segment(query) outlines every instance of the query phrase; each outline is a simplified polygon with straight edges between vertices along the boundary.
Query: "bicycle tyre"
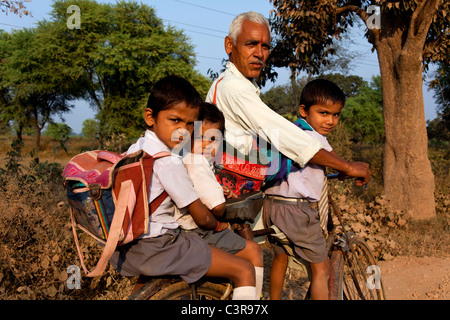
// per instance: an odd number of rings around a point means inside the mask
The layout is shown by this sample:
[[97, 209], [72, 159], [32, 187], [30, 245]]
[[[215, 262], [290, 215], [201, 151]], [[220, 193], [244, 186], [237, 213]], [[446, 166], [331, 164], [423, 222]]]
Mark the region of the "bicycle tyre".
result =
[[329, 300], [343, 300], [343, 279], [344, 257], [343, 252], [339, 250], [333, 250], [329, 258], [330, 262], [330, 276], [328, 282], [328, 292]]
[[385, 296], [380, 273], [375, 259], [372, 253], [364, 241], [358, 238], [354, 238], [350, 243], [350, 249], [344, 255], [344, 264], [342, 270], [342, 299], [349, 300], [384, 300]]
[[[169, 279], [157, 279], [150, 281], [143, 286], [136, 292], [129, 297], [129, 300], [194, 300], [192, 287], [183, 280], [179, 278], [171, 278]], [[197, 299], [195, 300], [212, 300], [231, 299], [232, 294], [229, 294], [230, 288], [225, 284], [220, 282], [202, 281], [195, 284]]]

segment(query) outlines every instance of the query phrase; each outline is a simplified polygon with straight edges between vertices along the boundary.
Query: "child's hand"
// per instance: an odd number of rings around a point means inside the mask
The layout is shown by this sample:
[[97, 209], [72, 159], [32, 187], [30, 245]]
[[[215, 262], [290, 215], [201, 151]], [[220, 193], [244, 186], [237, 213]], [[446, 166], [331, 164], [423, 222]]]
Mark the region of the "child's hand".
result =
[[232, 198], [238, 198], [238, 196], [231, 190], [227, 187], [226, 186], [222, 186], [224, 194], [225, 197], [229, 199]]
[[227, 222], [221, 222], [220, 221], [219, 226], [215, 231], [215, 232], [219, 232], [224, 230], [230, 227], [229, 223]]

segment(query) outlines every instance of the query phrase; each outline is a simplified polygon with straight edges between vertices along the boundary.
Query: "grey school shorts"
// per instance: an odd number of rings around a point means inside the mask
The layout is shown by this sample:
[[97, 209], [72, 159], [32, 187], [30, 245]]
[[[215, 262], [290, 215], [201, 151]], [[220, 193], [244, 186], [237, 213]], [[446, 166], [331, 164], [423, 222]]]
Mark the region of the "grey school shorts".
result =
[[[310, 202], [285, 202], [279, 201], [267, 196], [264, 200], [264, 221], [267, 226], [274, 225], [278, 227], [294, 245], [294, 250], [300, 257], [309, 262], [314, 263], [319, 263], [324, 261], [327, 257], [326, 240], [322, 233], [320, 225], [318, 211], [312, 208]], [[273, 244], [275, 252], [278, 254], [284, 252], [283, 247], [277, 243]]]
[[172, 275], [178, 275], [188, 283], [192, 283], [204, 276], [209, 269], [211, 264], [211, 250], [208, 244], [196, 233], [192, 233], [186, 234], [179, 229], [169, 230], [164, 234], [159, 237], [139, 239], [124, 245], [117, 248], [110, 260], [114, 268], [123, 276], [127, 277], [141, 275], [153, 276]]
[[210, 230], [205, 230], [198, 228], [191, 231], [199, 234], [199, 236], [209, 244], [233, 255], [244, 249], [246, 245], [246, 241], [243, 237], [228, 229], [218, 232]]

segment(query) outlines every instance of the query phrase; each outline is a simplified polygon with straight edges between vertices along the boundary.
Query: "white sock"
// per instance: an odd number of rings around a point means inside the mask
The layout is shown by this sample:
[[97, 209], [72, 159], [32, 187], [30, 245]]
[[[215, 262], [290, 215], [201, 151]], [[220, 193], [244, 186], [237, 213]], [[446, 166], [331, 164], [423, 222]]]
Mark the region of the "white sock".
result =
[[254, 300], [255, 298], [256, 292], [256, 288], [252, 286], [244, 286], [240, 287], [234, 288], [232, 300]]
[[261, 296], [263, 284], [264, 268], [262, 267], [255, 267], [255, 272], [256, 290], [256, 300], [260, 300], [261, 298]]

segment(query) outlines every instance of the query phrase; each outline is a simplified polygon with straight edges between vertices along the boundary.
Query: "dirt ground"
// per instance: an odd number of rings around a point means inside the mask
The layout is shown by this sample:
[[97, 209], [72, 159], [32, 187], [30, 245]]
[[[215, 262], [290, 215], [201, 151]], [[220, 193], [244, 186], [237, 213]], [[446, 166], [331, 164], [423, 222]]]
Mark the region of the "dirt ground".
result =
[[[450, 258], [422, 257], [412, 257], [398, 256], [389, 261], [382, 261], [378, 263], [381, 272], [381, 276], [387, 300], [450, 300]], [[287, 272], [286, 279], [282, 295], [282, 300], [292, 300], [303, 299], [309, 285], [305, 271], [300, 269], [293, 268], [289, 268]], [[264, 295], [268, 296], [268, 273], [265, 278], [264, 289]], [[266, 273], [270, 268], [270, 263], [268, 260], [272, 258], [268, 257], [265, 265]]]
[[390, 261], [383, 261], [379, 262], [382, 279], [387, 299], [392, 300], [450, 300], [450, 258], [420, 257], [407, 257], [399, 256]]

